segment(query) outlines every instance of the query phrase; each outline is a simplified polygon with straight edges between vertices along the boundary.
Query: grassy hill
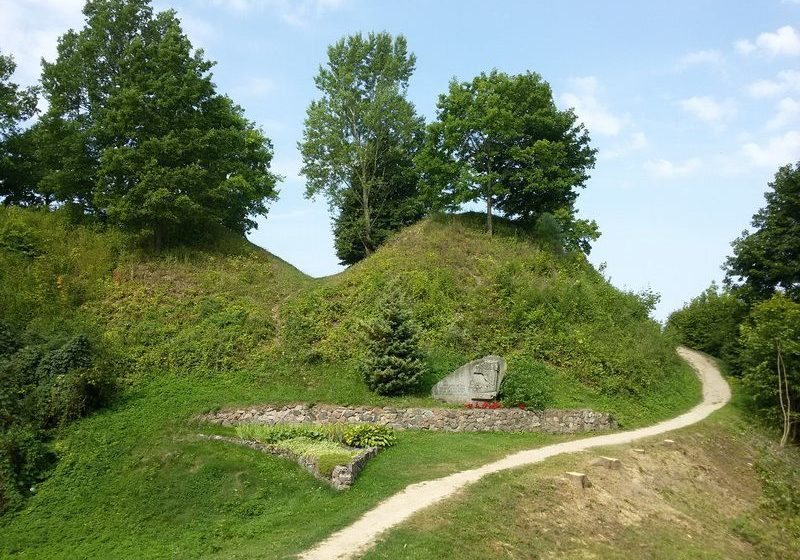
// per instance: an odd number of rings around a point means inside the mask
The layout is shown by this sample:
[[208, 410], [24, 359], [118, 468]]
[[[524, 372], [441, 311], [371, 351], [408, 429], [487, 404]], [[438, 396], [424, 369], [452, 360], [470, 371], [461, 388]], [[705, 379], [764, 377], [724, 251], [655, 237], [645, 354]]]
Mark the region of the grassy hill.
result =
[[[433, 217], [403, 231], [371, 257], [337, 276], [315, 280], [240, 238], [224, 236], [216, 246], [176, 250], [153, 256], [135, 249], [122, 234], [92, 225], [71, 226], [65, 214], [0, 208], [0, 314], [25, 345], [83, 333], [106, 355], [120, 390], [109, 406], [80, 420], [51, 429], [52, 445], [58, 460], [21, 509], [0, 517], [0, 556], [65, 558], [84, 557], [281, 557], [307, 546], [406, 484], [482, 463], [513, 450], [559, 439], [538, 434], [455, 434], [403, 432], [396, 446], [370, 463], [353, 489], [343, 494], [331, 490], [290, 462], [191, 438], [199, 429], [190, 419], [197, 413], [234, 404], [304, 401], [438, 406], [426, 394], [433, 382], [465, 361], [490, 353], [506, 355], [512, 373], [540, 360], [551, 368], [550, 390], [552, 407], [586, 407], [613, 412], [625, 427], [647, 423], [689, 408], [699, 397], [698, 383], [648, 316], [648, 305], [642, 298], [616, 290], [579, 255], [558, 255], [505, 223], [491, 239], [481, 231], [479, 217], [472, 215]], [[400, 293], [420, 326], [431, 372], [419, 396], [382, 398], [366, 390], [357, 368], [363, 349], [360, 324], [376, 312], [378, 300], [389, 288]]]

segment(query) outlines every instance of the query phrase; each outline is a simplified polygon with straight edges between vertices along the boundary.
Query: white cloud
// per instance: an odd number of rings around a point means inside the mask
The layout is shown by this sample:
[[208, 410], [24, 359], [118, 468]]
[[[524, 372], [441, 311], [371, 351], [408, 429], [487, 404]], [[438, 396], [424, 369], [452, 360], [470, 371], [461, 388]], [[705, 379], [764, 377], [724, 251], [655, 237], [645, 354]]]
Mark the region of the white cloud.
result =
[[41, 71], [40, 64], [41, 59], [53, 60], [56, 55], [57, 39], [70, 28], [77, 28], [82, 25], [84, 0], [0, 0], [0, 37], [2, 41], [0, 48], [6, 54], [12, 54], [18, 66], [14, 80], [26, 86], [37, 82]]
[[797, 121], [800, 116], [800, 102], [788, 97], [780, 100], [778, 104], [777, 112], [775, 116], [767, 122], [766, 129], [773, 130], [783, 128]]
[[747, 93], [751, 96], [757, 98], [765, 98], [778, 96], [793, 92], [800, 92], [800, 71], [789, 70], [779, 72], [775, 80], [760, 80], [750, 83], [746, 88]]
[[675, 162], [665, 159], [650, 160], [643, 163], [646, 172], [655, 177], [665, 179], [688, 175], [700, 169], [702, 165], [702, 161], [698, 158], [690, 158], [681, 162]]
[[736, 110], [735, 103], [731, 100], [725, 100], [720, 102], [709, 96], [696, 96], [679, 101], [679, 106], [685, 111], [706, 122], [718, 124], [730, 118], [735, 114]]
[[619, 144], [603, 150], [599, 151], [599, 158], [608, 160], [624, 157], [634, 152], [645, 149], [649, 144], [647, 137], [643, 132], [634, 132], [629, 136], [625, 142]]
[[741, 150], [744, 156], [748, 158], [751, 162], [757, 165], [775, 168], [797, 160], [800, 153], [800, 132], [796, 131], [788, 131], [782, 135], [769, 138], [766, 143], [760, 144], [753, 142], [747, 143], [743, 145]]
[[676, 69], [680, 71], [696, 66], [718, 66], [723, 63], [724, 58], [720, 52], [716, 50], [701, 50], [686, 54], [677, 62]]
[[629, 120], [629, 116], [619, 116], [612, 113], [598, 98], [600, 88], [597, 79], [592, 76], [570, 79], [570, 85], [574, 91], [568, 92], [560, 96], [560, 101], [564, 106], [573, 108], [578, 116], [587, 127], [590, 133], [611, 136], [617, 136]]
[[213, 4], [239, 12], [247, 12], [254, 9], [266, 9], [271, 11], [288, 23], [299, 26], [308, 25], [312, 19], [318, 18], [329, 12], [342, 8], [349, 0], [211, 0]]
[[754, 41], [746, 40], [739, 40], [734, 43], [735, 49], [740, 53], [746, 55], [757, 52], [773, 56], [795, 56], [800, 55], [800, 36], [792, 26], [786, 25], [778, 29], [774, 32], [769, 32], [761, 33]]

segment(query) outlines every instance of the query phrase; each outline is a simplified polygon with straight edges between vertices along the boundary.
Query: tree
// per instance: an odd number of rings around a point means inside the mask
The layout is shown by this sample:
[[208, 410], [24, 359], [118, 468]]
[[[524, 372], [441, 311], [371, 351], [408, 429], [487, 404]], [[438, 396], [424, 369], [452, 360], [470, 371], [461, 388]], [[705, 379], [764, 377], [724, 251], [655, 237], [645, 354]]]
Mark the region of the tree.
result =
[[3, 55], [0, 51], [0, 196], [5, 204], [15, 203], [19, 198], [24, 200], [28, 196], [21, 192], [17, 177], [19, 173], [17, 158], [21, 143], [19, 139], [19, 123], [33, 116], [36, 112], [37, 94], [36, 88], [22, 88], [11, 80], [17, 65], [10, 55]]
[[765, 195], [767, 204], [754, 215], [752, 220], [753, 232], [744, 231], [741, 236], [732, 243], [733, 255], [726, 260], [726, 284], [734, 286], [742, 286], [746, 298], [752, 302], [767, 299], [778, 290], [783, 291], [791, 299], [800, 303], [800, 161], [795, 166], [789, 165], [780, 168]]
[[800, 401], [800, 304], [792, 301], [783, 294], [777, 293], [773, 297], [754, 306], [748, 322], [742, 326], [742, 361], [745, 367], [744, 379], [758, 411], [775, 424], [779, 419], [782, 426], [781, 445], [785, 445], [790, 436], [797, 438], [796, 427], [800, 417], [797, 406]]
[[740, 350], [739, 334], [740, 326], [747, 317], [748, 307], [735, 291], [721, 289], [713, 282], [707, 289], [681, 309], [671, 313], [667, 320], [666, 332], [674, 335], [680, 343], [708, 353], [719, 358], [732, 365], [737, 361]]
[[402, 305], [400, 296], [392, 294], [382, 301], [379, 317], [367, 325], [366, 331], [367, 339], [367, 356], [364, 362], [362, 371], [365, 382], [370, 390], [382, 395], [398, 395], [413, 392], [418, 386], [426, 371], [422, 354], [419, 348], [417, 329]]
[[424, 208], [418, 195], [418, 175], [408, 154], [403, 153], [399, 150], [394, 150], [385, 156], [380, 174], [384, 179], [374, 186], [371, 195], [372, 201], [386, 201], [371, 212], [372, 222], [369, 234], [371, 243], [367, 243], [367, 234], [363, 217], [362, 199], [358, 195], [359, 190], [351, 188], [343, 191], [339, 210], [334, 220], [334, 236], [336, 253], [342, 264], [351, 265], [361, 260], [383, 243], [392, 233], [419, 220], [424, 215]]
[[486, 203], [487, 229], [491, 234], [493, 213], [497, 207], [509, 217], [518, 217], [534, 223], [543, 212], [572, 218], [577, 188], [583, 187], [594, 164], [596, 151], [589, 146], [589, 135], [572, 110], [560, 111], [555, 105], [550, 87], [538, 74], [530, 72], [513, 77], [495, 70], [488, 74], [482, 73], [470, 82], [451, 81], [448, 93], [439, 97], [436, 121], [429, 125], [424, 149], [418, 158], [429, 199], [438, 206], [450, 208], [481, 199]]
[[221, 225], [242, 234], [256, 226], [252, 216], [266, 214], [268, 201], [276, 197], [276, 176], [269, 171], [273, 148], [263, 133], [244, 117], [241, 108], [216, 91], [209, 72], [213, 64], [205, 59], [201, 50], [194, 50], [173, 10], [154, 13], [148, 0], [91, 0], [85, 5], [86, 24], [80, 32], [69, 31], [59, 40], [57, 60], [44, 65], [42, 82], [51, 107], [43, 119], [44, 146], [62, 146], [61, 157], [48, 152], [41, 159], [53, 159], [40, 183], [62, 201], [76, 203], [110, 221], [151, 240], [157, 249], [162, 243], [190, 241]]
[[[299, 144], [303, 160], [302, 172], [307, 178], [306, 196], [312, 198], [324, 192], [332, 210], [336, 213], [337, 253], [344, 262], [372, 253], [385, 237], [386, 228], [394, 228], [399, 215], [401, 225], [413, 218], [401, 210], [416, 193], [412, 156], [419, 146], [423, 123], [406, 97], [407, 86], [415, 65], [415, 56], [408, 52], [406, 40], [402, 35], [394, 38], [387, 33], [370, 33], [367, 37], [357, 34], [338, 41], [328, 48], [328, 65], [320, 67], [314, 83], [323, 95], [308, 106], [303, 139]], [[398, 174], [410, 179], [395, 180]]]

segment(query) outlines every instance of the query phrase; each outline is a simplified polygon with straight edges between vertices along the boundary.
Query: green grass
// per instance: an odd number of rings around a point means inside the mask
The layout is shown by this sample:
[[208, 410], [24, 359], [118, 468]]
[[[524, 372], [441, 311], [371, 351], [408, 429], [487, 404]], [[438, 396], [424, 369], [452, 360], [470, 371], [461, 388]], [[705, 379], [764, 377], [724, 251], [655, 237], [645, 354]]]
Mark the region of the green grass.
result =
[[229, 374], [213, 380], [166, 376], [133, 390], [117, 405], [71, 425], [56, 442], [60, 458], [54, 472], [41, 484], [24, 509], [0, 519], [0, 557], [27, 558], [125, 557], [224, 558], [281, 558], [302, 549], [353, 520], [370, 507], [410, 483], [436, 477], [490, 461], [512, 451], [562, 440], [563, 436], [536, 434], [454, 434], [408, 431], [398, 432], [397, 443], [371, 460], [350, 490], [340, 493], [314, 479], [292, 461], [213, 441], [195, 441], [191, 436], [202, 429], [189, 420], [194, 413], [235, 402], [275, 401], [308, 394], [303, 386], [264, 383], [245, 374]]
[[[512, 451], [558, 441], [560, 437], [537, 434], [455, 434], [399, 431], [396, 444], [369, 462], [352, 489], [339, 494], [292, 462], [243, 448], [192, 438], [198, 432], [225, 432], [223, 428], [195, 425], [192, 416], [221, 407], [302, 402], [404, 406], [442, 406], [427, 395], [436, 381], [466, 361], [492, 352], [507, 355], [511, 374], [515, 365], [531, 359], [545, 362], [555, 370], [552, 407], [589, 407], [613, 413], [624, 428], [642, 425], [677, 414], [699, 400], [699, 385], [648, 315], [641, 298], [616, 290], [579, 255], [558, 256], [540, 249], [536, 242], [501, 220], [493, 238], [474, 227], [475, 216], [436, 217], [405, 230], [367, 260], [333, 277], [313, 280], [277, 258], [232, 235], [213, 247], [173, 250], [154, 257], [135, 249], [121, 233], [95, 227], [70, 225], [61, 214], [0, 207], [0, 315], [26, 333], [87, 331], [118, 360], [121, 395], [110, 407], [60, 430], [52, 441], [60, 460], [23, 509], [0, 517], [0, 556], [26, 558], [124, 557], [164, 558], [280, 558], [302, 549], [349, 522], [383, 498], [412, 483], [488, 462]], [[360, 324], [376, 312], [379, 295], [390, 285], [399, 288], [419, 325], [431, 370], [418, 394], [400, 398], [381, 397], [367, 391], [356, 367], [363, 352]]]

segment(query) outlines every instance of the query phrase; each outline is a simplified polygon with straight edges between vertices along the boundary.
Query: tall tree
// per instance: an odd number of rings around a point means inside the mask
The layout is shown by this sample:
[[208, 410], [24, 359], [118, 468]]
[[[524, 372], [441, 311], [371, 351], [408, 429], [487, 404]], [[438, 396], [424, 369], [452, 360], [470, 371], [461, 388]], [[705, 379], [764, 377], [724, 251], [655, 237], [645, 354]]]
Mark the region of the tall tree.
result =
[[193, 48], [173, 10], [154, 13], [149, 0], [90, 0], [85, 7], [86, 25], [78, 32], [70, 30], [59, 40], [57, 61], [43, 64], [43, 87], [51, 107], [42, 120], [43, 134], [51, 139], [44, 146], [63, 146], [62, 157], [47, 151], [41, 159], [55, 159], [40, 182], [62, 200], [77, 203], [117, 224], [151, 239], [156, 247], [165, 242], [189, 241], [221, 225], [241, 233], [255, 227], [253, 215], [266, 214], [268, 201], [276, 197], [276, 176], [269, 171], [273, 148], [263, 133], [244, 117], [242, 109], [225, 96], [218, 94], [209, 74], [213, 64], [205, 59], [202, 51]]
[[[320, 67], [314, 83], [323, 95], [308, 106], [303, 139], [299, 144], [303, 159], [302, 173], [307, 177], [306, 197], [312, 198], [322, 193], [326, 195], [332, 210], [338, 214], [337, 229], [361, 245], [359, 249], [342, 237], [337, 237], [337, 245], [351, 245], [346, 252], [337, 251], [344, 262], [348, 262], [352, 257], [373, 252], [385, 236], [382, 232], [398, 213], [397, 208], [406, 205], [408, 198], [416, 195], [416, 186], [393, 180], [392, 176], [397, 173], [407, 176], [413, 169], [411, 157], [418, 147], [423, 127], [422, 119], [416, 115], [414, 107], [406, 98], [408, 82], [415, 66], [415, 56], [408, 52], [406, 40], [402, 35], [394, 38], [385, 33], [356, 34], [340, 40], [328, 48], [328, 63]], [[359, 208], [359, 218], [354, 220], [353, 208]]]
[[22, 143], [19, 139], [20, 134], [19, 127], [20, 122], [33, 116], [36, 112], [37, 94], [36, 88], [22, 88], [11, 80], [16, 68], [16, 64], [10, 55], [5, 55], [0, 52], [0, 196], [5, 204], [28, 201], [29, 193], [25, 192], [17, 178], [19, 174], [18, 154]]
[[769, 298], [776, 290], [782, 291], [795, 302], [800, 302], [800, 162], [794, 165], [788, 165], [780, 168], [765, 195], [767, 204], [754, 215], [752, 220], [753, 232], [745, 231], [732, 243], [733, 255], [726, 260], [726, 284], [742, 286], [740, 292], [751, 302]]
[[418, 158], [430, 199], [447, 208], [478, 200], [486, 202], [487, 231], [492, 232], [492, 218], [496, 207], [510, 217], [520, 217], [533, 222], [544, 213], [572, 218], [577, 189], [585, 186], [589, 170], [594, 166], [596, 150], [591, 148], [589, 134], [571, 110], [561, 111], [555, 105], [549, 85], [537, 74], [533, 72], [512, 76], [496, 71], [482, 73], [470, 82], [451, 81], [448, 92], [439, 97], [436, 121], [429, 125], [424, 149]]

